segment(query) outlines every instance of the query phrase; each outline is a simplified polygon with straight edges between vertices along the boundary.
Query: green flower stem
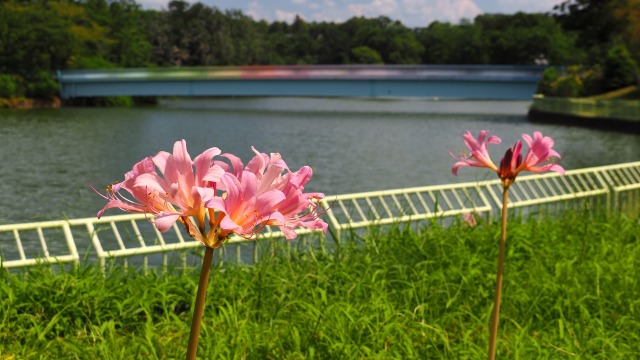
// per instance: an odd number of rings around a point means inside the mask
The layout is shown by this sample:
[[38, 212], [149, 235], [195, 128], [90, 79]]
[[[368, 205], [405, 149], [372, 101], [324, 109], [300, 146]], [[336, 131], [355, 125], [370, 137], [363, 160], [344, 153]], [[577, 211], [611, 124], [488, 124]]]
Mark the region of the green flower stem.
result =
[[196, 356], [198, 341], [200, 330], [201, 321], [204, 309], [205, 300], [209, 277], [213, 254], [214, 249], [209, 247], [205, 247], [205, 250], [200, 277], [191, 327], [188, 346], [186, 360], [194, 360]]
[[502, 288], [502, 284], [505, 252], [506, 243], [507, 221], [508, 191], [508, 186], [503, 187], [503, 196], [501, 226], [500, 248], [499, 249], [498, 267], [496, 281], [496, 286], [493, 310], [490, 325], [490, 335], [488, 359], [491, 360], [495, 359], [496, 348], [496, 344], [498, 329], [500, 308]]

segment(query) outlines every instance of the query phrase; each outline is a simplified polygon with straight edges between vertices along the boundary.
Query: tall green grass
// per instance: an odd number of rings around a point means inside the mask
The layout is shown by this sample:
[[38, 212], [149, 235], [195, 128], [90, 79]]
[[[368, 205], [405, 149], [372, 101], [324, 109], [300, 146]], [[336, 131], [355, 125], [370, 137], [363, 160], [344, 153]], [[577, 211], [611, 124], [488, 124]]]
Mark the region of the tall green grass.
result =
[[[201, 359], [472, 359], [485, 358], [498, 251], [499, 223], [483, 221], [474, 228], [462, 223], [444, 228], [434, 223], [417, 231], [410, 228], [372, 229], [367, 236], [354, 236], [328, 253], [300, 251], [265, 241], [264, 245], [275, 247], [251, 267], [226, 263], [212, 270], [198, 353]], [[498, 358], [519, 359], [640, 359], [640, 221], [622, 216], [569, 212], [557, 217], [510, 221], [498, 348]], [[183, 358], [186, 350], [192, 302], [196, 290], [198, 271], [143, 274], [113, 267], [105, 277], [95, 265], [64, 272], [41, 266], [17, 275], [0, 271], [0, 359], [80, 359]]]

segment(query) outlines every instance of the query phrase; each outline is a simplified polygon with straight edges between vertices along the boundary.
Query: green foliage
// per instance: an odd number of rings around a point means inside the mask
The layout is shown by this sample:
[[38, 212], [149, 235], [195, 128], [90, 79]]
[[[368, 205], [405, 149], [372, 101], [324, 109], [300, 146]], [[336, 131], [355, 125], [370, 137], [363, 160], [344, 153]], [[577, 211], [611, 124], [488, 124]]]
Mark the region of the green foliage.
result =
[[566, 76], [557, 80], [554, 88], [550, 95], [560, 97], [578, 97], [582, 90], [582, 83], [579, 77], [573, 76]]
[[3, 45], [0, 49], [0, 69], [7, 73], [15, 74], [25, 78], [29, 75], [40, 70], [53, 70], [57, 68], [62, 68], [73, 51], [74, 40], [70, 29], [64, 25], [65, 20], [57, 16], [48, 8], [37, 3], [13, 2], [2, 2], [0, 6], [0, 29], [0, 37]]
[[112, 69], [117, 67], [116, 65], [110, 62], [103, 58], [99, 57], [94, 57], [88, 56], [90, 57], [83, 57], [71, 58], [69, 62], [69, 67], [73, 69]]
[[[327, 253], [274, 242], [259, 242], [262, 258], [254, 267], [235, 264], [214, 265], [209, 286], [198, 353], [201, 358], [338, 359], [475, 359], [485, 357], [488, 338], [487, 327], [492, 305], [498, 248], [499, 223], [480, 219], [478, 226], [471, 227], [462, 222], [446, 228], [434, 224], [415, 232], [410, 228], [372, 229], [366, 236], [354, 236]], [[567, 211], [560, 217], [510, 221], [498, 348], [498, 358], [546, 359], [567, 358], [598, 359], [635, 359], [640, 351], [640, 280], [636, 274], [640, 263], [640, 225], [638, 220], [590, 211]], [[86, 358], [90, 359], [159, 358], [184, 358], [198, 273], [194, 271], [143, 274], [112, 267], [104, 277], [97, 267], [82, 267], [68, 272], [41, 266], [17, 275], [0, 270], [0, 354], [13, 358]]]
[[353, 58], [353, 63], [360, 64], [384, 64], [383, 60], [378, 52], [366, 46], [360, 46], [351, 50], [351, 54]]
[[16, 77], [12, 75], [0, 74], [0, 98], [12, 98], [18, 96], [17, 88], [18, 90], [17, 84]]
[[59, 85], [58, 83], [52, 74], [46, 71], [38, 71], [33, 78], [28, 81], [27, 89], [26, 94], [27, 97], [43, 99], [51, 99], [55, 97], [59, 91]]
[[105, 106], [116, 107], [129, 107], [134, 105], [134, 101], [132, 97], [128, 96], [111, 96], [105, 98]]
[[554, 7], [553, 15], [560, 25], [567, 31], [577, 35], [577, 45], [588, 53], [590, 58], [589, 63], [599, 63], [602, 59], [611, 43], [621, 31], [623, 23], [616, 18], [614, 14], [617, 7], [627, 0], [567, 0]]
[[[144, 10], [133, 0], [87, 0], [79, 1], [54, 0], [50, 1], [0, 1], [0, 72], [16, 76], [17, 92], [50, 96], [54, 86], [38, 74], [57, 70], [138, 67], [317, 64], [522, 64], [547, 63], [552, 66], [566, 66], [578, 64], [591, 69], [601, 66], [604, 74], [594, 70], [589, 78], [558, 78], [554, 87], [558, 93], [568, 96], [589, 94], [632, 83], [632, 65], [640, 60], [640, 43], [637, 39], [640, 6], [637, 0], [569, 0], [559, 4], [551, 14], [483, 14], [470, 21], [465, 19], [458, 24], [434, 22], [424, 28], [409, 29], [399, 21], [383, 16], [375, 18], [354, 17], [343, 23], [309, 22], [298, 16], [292, 23], [257, 21], [237, 10], [223, 11], [203, 3], [171, 0], [163, 10]], [[554, 93], [548, 82], [542, 85], [543, 92]]]
[[599, 66], [588, 68], [580, 66], [568, 66], [564, 72], [560, 72], [555, 68], [549, 68], [544, 71], [538, 89], [538, 93], [548, 96], [565, 97], [569, 97], [592, 96], [603, 92], [603, 72]]
[[536, 58], [543, 57], [552, 65], [566, 65], [581, 61], [580, 51], [575, 47], [573, 38], [563, 32], [560, 26], [549, 16], [542, 14], [528, 14], [519, 12], [513, 15], [488, 14], [478, 16], [475, 20], [476, 26], [480, 27], [487, 40], [488, 53], [492, 64], [533, 64]]
[[638, 68], [636, 62], [632, 59], [630, 54], [624, 45], [617, 45], [608, 51], [604, 64], [604, 87], [606, 91], [616, 90], [626, 86], [638, 84]]
[[488, 42], [486, 38], [479, 27], [468, 23], [464, 23], [458, 26], [447, 23], [434, 22], [427, 28], [419, 31], [419, 38], [424, 47], [423, 58], [423, 62], [431, 64], [487, 64], [491, 62], [487, 48]]
[[546, 95], [551, 95], [553, 91], [553, 87], [555, 82], [559, 79], [560, 73], [557, 68], [553, 67], [549, 67], [543, 71], [540, 82], [539, 81], [538, 87], [536, 93]]
[[415, 33], [403, 26], [400, 22], [392, 20], [386, 17], [381, 17], [370, 19], [359, 17], [355, 17], [344, 23], [341, 27], [350, 40], [351, 49], [365, 46], [378, 52], [385, 64], [414, 64], [420, 62], [423, 49], [416, 37]]

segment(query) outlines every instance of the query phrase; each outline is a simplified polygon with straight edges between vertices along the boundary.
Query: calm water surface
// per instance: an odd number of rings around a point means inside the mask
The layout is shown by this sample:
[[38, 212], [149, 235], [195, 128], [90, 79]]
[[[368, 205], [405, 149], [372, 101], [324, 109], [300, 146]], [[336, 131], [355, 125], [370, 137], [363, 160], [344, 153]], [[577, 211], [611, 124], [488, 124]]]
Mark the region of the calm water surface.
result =
[[216, 99], [167, 101], [158, 106], [145, 108], [72, 108], [25, 111], [0, 111], [0, 151], [3, 160], [0, 187], [0, 224], [94, 216], [105, 202], [90, 190], [89, 183], [102, 190], [108, 184], [121, 179], [134, 163], [161, 150], [170, 151], [175, 140], [186, 139], [190, 153], [194, 157], [208, 147], [217, 146], [224, 152], [231, 152], [247, 160], [252, 156], [251, 145], [264, 152], [280, 152], [292, 170], [308, 163], [316, 173], [306, 189], [312, 191], [322, 191], [327, 195], [488, 179], [492, 177], [488, 171], [465, 168], [457, 178], [450, 171], [453, 161], [447, 150], [457, 153], [464, 146], [460, 136], [466, 129], [475, 133], [484, 128], [503, 138], [504, 143], [496, 148], [496, 158], [522, 134], [540, 130], [556, 139], [556, 149], [565, 156], [561, 164], [570, 169], [640, 160], [640, 136], [560, 125], [532, 124], [525, 117], [527, 102], [329, 99], [252, 98], [248, 99]]

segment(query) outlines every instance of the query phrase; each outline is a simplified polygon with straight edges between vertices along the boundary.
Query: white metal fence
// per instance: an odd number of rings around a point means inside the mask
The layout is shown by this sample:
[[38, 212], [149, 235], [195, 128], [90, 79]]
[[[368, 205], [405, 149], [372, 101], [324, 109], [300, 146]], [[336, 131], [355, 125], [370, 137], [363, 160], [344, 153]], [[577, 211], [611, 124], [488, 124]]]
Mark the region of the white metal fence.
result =
[[[107, 260], [120, 258], [126, 267], [130, 258], [136, 258], [146, 270], [150, 261], [167, 266], [169, 254], [180, 253], [182, 267], [187, 265], [185, 250], [202, 247], [199, 243], [183, 235], [184, 231], [177, 224], [168, 232], [160, 233], [144, 214], [103, 217], [6, 225], [0, 225], [0, 266], [7, 268], [25, 267], [39, 263], [80, 263], [82, 252], [87, 260], [98, 260], [103, 267]], [[323, 202], [332, 240], [339, 241], [343, 232], [375, 226], [435, 219], [454, 219], [466, 214], [488, 216], [500, 214], [502, 186], [497, 178], [492, 181], [433, 186], [329, 196]], [[637, 216], [640, 212], [640, 162], [622, 164], [567, 171], [565, 177], [555, 173], [540, 175], [521, 176], [510, 189], [510, 208], [531, 211], [543, 207], [559, 206], [563, 209], [569, 206], [582, 206], [595, 203]], [[231, 250], [222, 251], [225, 256], [241, 259], [250, 241], [237, 237], [231, 237], [223, 248], [235, 247], [235, 253]], [[282, 233], [268, 227], [258, 239], [283, 238]], [[253, 258], [257, 258], [258, 246], [253, 241]], [[311, 231], [301, 230], [298, 235], [313, 235]]]

